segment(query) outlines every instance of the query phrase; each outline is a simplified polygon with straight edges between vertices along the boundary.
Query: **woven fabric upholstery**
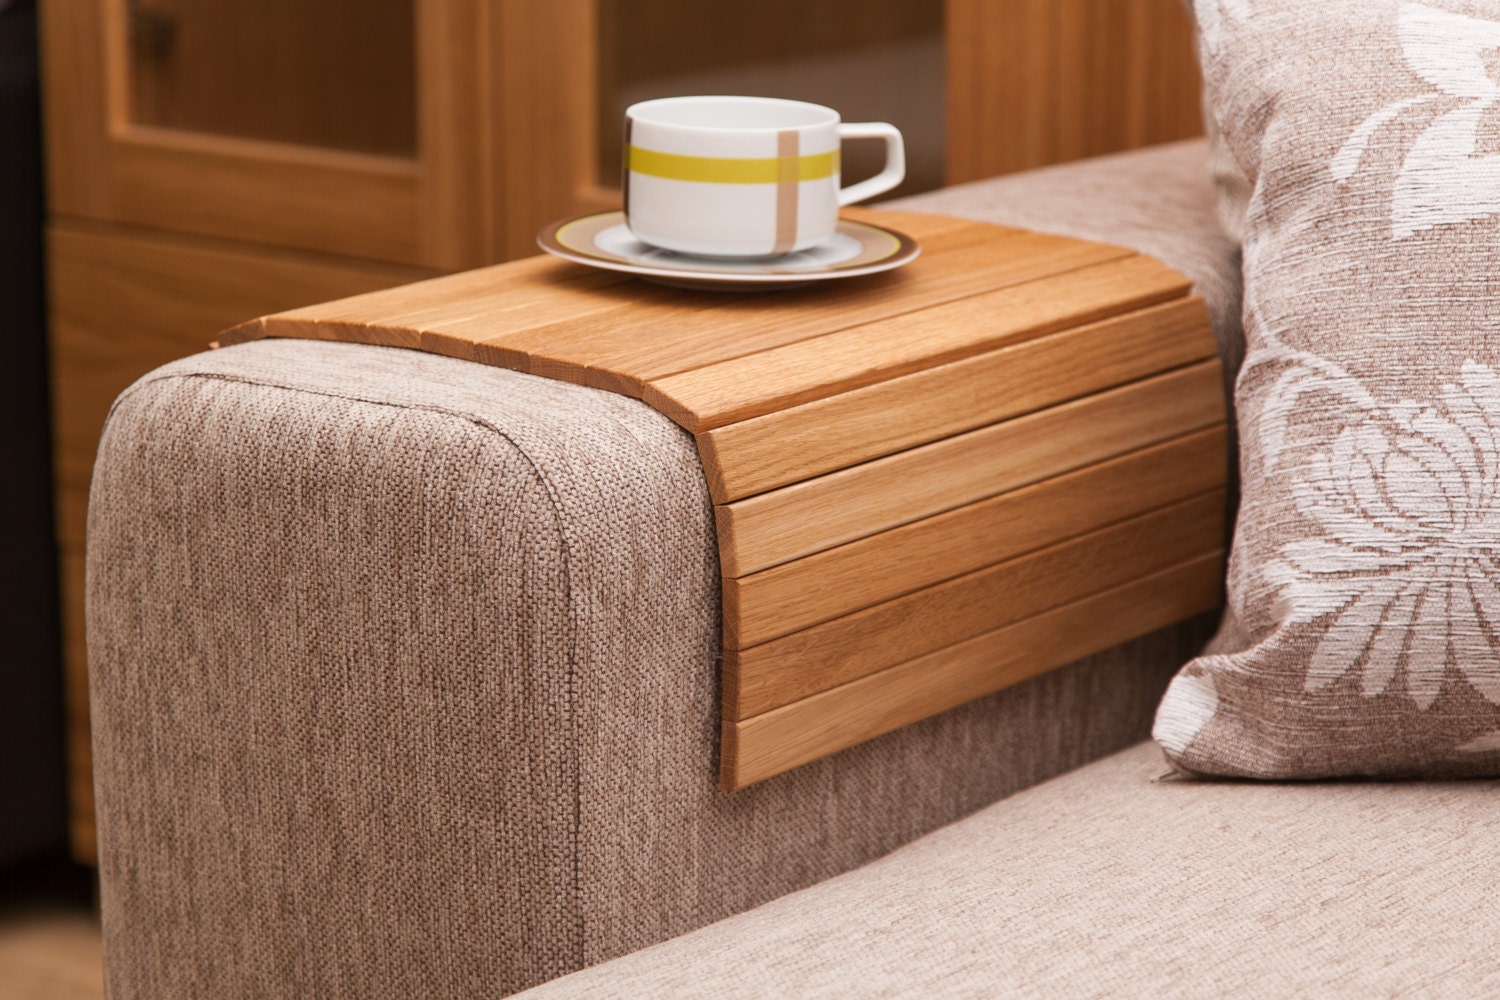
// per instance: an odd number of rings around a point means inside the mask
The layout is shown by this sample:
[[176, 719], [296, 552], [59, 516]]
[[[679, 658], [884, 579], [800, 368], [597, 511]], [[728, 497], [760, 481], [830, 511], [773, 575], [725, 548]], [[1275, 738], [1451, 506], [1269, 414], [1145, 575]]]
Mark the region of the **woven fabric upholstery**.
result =
[[691, 438], [637, 400], [415, 352], [315, 342], [267, 341], [197, 356], [156, 371], [121, 397], [102, 443], [90, 509], [89, 614], [103, 915], [108, 987], [113, 998], [253, 995], [341, 997], [496, 996], [666, 939], [855, 867], [986, 804], [1141, 738], [1171, 671], [1199, 647], [1211, 624], [1201, 620], [1159, 633], [729, 796], [716, 788], [718, 596], [710, 507]]
[[1268, 997], [1485, 997], [1500, 994], [1500, 953], [1491, 946], [1500, 911], [1494, 891], [1500, 872], [1493, 822], [1496, 783], [1265, 785], [1153, 781], [1164, 770], [1159, 750], [1144, 744], [1006, 800], [852, 873], [668, 943], [524, 993], [527, 1000], [822, 998], [912, 997], [1151, 998]]

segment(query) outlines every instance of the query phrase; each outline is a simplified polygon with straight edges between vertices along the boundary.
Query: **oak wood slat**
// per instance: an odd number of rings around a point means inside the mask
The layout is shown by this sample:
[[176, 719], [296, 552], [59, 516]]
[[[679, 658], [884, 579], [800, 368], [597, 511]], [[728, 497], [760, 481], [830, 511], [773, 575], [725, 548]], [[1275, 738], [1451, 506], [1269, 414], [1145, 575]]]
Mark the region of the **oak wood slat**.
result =
[[1192, 430], [1222, 422], [1224, 415], [1219, 363], [1212, 360], [1050, 408], [715, 508], [723, 572], [728, 576], [744, 575], [982, 499]]
[[[565, 348], [570, 352], [586, 350], [586, 384], [639, 396], [647, 382], [741, 356], [814, 338], [825, 342], [832, 332], [983, 293], [1002, 285], [1024, 286], [1031, 281], [1122, 258], [1139, 259], [1132, 252], [1100, 244], [1092, 245], [1029, 233], [1005, 243], [983, 244], [924, 260], [920, 258], [899, 271], [873, 276], [864, 296], [853, 286], [840, 291], [851, 298], [837, 302], [838, 292], [812, 301], [809, 290], [789, 294], [809, 298], [799, 308], [778, 316], [772, 309], [725, 307], [692, 331], [658, 330], [654, 338], [617, 330], [584, 344], [574, 341]], [[532, 355], [531, 370], [543, 375], [558, 359], [539, 352]], [[888, 301], [884, 307], [871, 291], [877, 282], [900, 300], [897, 309]]]
[[[936, 245], [918, 235], [924, 250], [916, 261], [898, 270], [840, 283], [833, 287], [794, 289], [770, 295], [758, 293], [722, 297], [657, 288], [626, 303], [620, 314], [546, 325], [523, 331], [495, 331], [486, 343], [508, 367], [521, 367], [551, 377], [555, 367], [570, 373], [579, 368], [598, 370], [600, 366], [655, 361], [664, 369], [641, 368], [638, 378], [647, 380], [867, 322], [984, 292], [1004, 284], [1134, 253], [1126, 249], [998, 227], [978, 241], [984, 227], [970, 222], [967, 227], [949, 231], [952, 246]], [[1049, 259], [1029, 264], [1023, 260], [1032, 253]]]
[[[713, 323], [727, 304], [754, 313], [800, 314], [810, 301], [827, 306], [831, 289], [794, 291], [771, 296], [756, 294], [729, 299], [632, 281], [625, 288], [607, 288], [576, 298], [563, 309], [539, 314], [533, 322], [494, 324], [481, 317], [432, 327], [434, 333], [475, 342], [475, 360], [583, 385], [589, 369], [577, 352], [624, 340], [656, 343], [675, 330], [703, 328], [721, 331], [706, 344], [716, 361], [726, 359], [747, 348], [733, 342]], [[1025, 232], [1001, 227], [988, 228], [965, 220], [905, 213], [889, 213], [895, 218], [888, 224], [899, 225], [921, 242], [925, 256], [939, 257], [998, 240], [1021, 239]], [[891, 291], [905, 282], [907, 276], [880, 275], [859, 284], [864, 294], [854, 296], [871, 309], [892, 298]], [[797, 336], [799, 328], [783, 321], [778, 330], [785, 336]], [[612, 387], [631, 395], [640, 395], [640, 386], [634, 384]], [[859, 213], [846, 210], [844, 214], [859, 217]]]
[[[749, 575], [722, 580], [726, 666], [736, 663], [752, 665], [779, 654], [772, 640], [851, 613], [1050, 544], [1215, 488], [1224, 482], [1228, 463], [1226, 429], [1221, 424], [950, 511]], [[795, 635], [778, 648], [795, 648]]]
[[[1189, 286], [1185, 278], [1148, 257], [1132, 256], [1035, 279], [940, 306], [863, 325], [652, 382], [646, 400], [689, 430], [702, 431], [961, 359], [985, 351], [1089, 323], [1183, 296]], [[1077, 360], [1065, 359], [1064, 370], [1079, 367]]]
[[733, 791], [1056, 668], [1218, 606], [1222, 597], [1223, 553], [1219, 551], [1083, 599], [743, 721], [724, 721], [722, 728], [722, 786]]
[[[772, 489], [1217, 355], [1216, 345], [1207, 332], [1207, 312], [1200, 298], [1178, 301], [1038, 338], [1053, 325], [1027, 326], [1000, 341], [1022, 340], [985, 354], [849, 390], [715, 429], [700, 435], [699, 446], [713, 470], [710, 486], [716, 502], [726, 502]], [[830, 365], [822, 376], [824, 387], [840, 378], [839, 369]], [[886, 356], [876, 342], [870, 346], [876, 357]], [[1010, 310], [999, 313], [1012, 321], [1018, 312]]]
[[1225, 492], [1218, 489], [950, 580], [743, 652], [726, 652], [724, 676], [724, 718], [735, 720], [751, 717], [938, 649], [1218, 549], [1223, 543]]
[[[819, 334], [819, 322], [791, 323], [788, 318], [808, 317], [808, 300], [831, 313], [839, 302], [857, 302], [870, 316], [884, 316], [902, 308], [896, 288], [864, 284], [852, 289], [815, 289], [772, 296], [754, 294], [731, 299], [645, 284], [617, 274], [596, 272], [550, 257], [534, 257], [423, 282], [395, 295], [366, 295], [265, 317], [220, 335], [222, 347], [263, 336], [305, 337], [418, 348], [517, 370], [534, 371], [533, 354], [582, 341], [580, 351], [623, 339], [664, 339], [656, 325], [670, 318], [679, 327], [708, 327], [707, 348], [716, 362], [753, 348], [749, 341], [731, 342], [726, 331], [712, 324], [726, 304], [760, 319], [773, 343]], [[951, 269], [971, 275], [992, 258], [965, 253], [976, 245], [992, 256], [996, 242], [1021, 241], [1007, 256], [1023, 260], [1030, 245], [1078, 259], [1106, 259], [1134, 253], [1128, 250], [939, 216], [887, 212], [878, 214], [888, 224], [902, 224], [921, 240], [927, 259], [959, 254], [964, 266]], [[588, 365], [563, 361], [542, 372], [553, 379], [584, 383]], [[1024, 265], [1041, 274], [1063, 265]]]

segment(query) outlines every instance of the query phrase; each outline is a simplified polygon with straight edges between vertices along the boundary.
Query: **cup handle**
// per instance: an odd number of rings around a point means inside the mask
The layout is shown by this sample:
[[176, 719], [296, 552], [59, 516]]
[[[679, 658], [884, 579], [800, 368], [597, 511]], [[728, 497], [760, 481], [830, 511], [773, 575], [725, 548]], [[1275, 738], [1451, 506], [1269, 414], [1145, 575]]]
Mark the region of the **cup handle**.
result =
[[842, 123], [837, 126], [840, 139], [873, 138], [884, 139], [886, 146], [886, 163], [884, 169], [873, 177], [841, 189], [838, 193], [838, 206], [844, 206], [856, 203], [887, 191], [897, 186], [905, 178], [905, 164], [904, 145], [901, 133], [892, 125], [885, 123]]

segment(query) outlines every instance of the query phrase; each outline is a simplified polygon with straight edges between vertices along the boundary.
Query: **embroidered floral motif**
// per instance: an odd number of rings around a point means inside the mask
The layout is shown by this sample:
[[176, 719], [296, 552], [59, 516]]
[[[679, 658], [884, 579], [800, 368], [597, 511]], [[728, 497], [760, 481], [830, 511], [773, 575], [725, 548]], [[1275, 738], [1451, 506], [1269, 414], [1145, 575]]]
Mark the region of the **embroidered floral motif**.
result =
[[1408, 68], [1436, 90], [1397, 101], [1367, 118], [1348, 138], [1329, 164], [1334, 180], [1345, 183], [1354, 175], [1375, 132], [1414, 108], [1434, 102], [1459, 103], [1437, 117], [1409, 150], [1392, 190], [1391, 238], [1399, 240], [1440, 225], [1460, 223], [1500, 212], [1500, 154], [1478, 155], [1478, 141], [1485, 116], [1500, 100], [1500, 86], [1489, 75], [1483, 54], [1500, 47], [1500, 23], [1447, 12], [1412, 2], [1401, 7], [1397, 29]]
[[[1296, 367], [1282, 376], [1269, 412], [1268, 462], [1293, 469], [1292, 493], [1299, 511], [1318, 527], [1321, 536], [1292, 541], [1279, 548], [1280, 560], [1265, 567], [1266, 579], [1280, 590], [1288, 622], [1326, 620], [1327, 627], [1308, 661], [1305, 688], [1322, 691], [1356, 669], [1365, 695], [1403, 692], [1425, 710], [1437, 699], [1450, 666], [1487, 700], [1500, 704], [1500, 495], [1500, 375], [1487, 366], [1470, 360], [1433, 403], [1402, 401], [1383, 406], [1350, 376], [1323, 362], [1319, 371]], [[1287, 423], [1300, 397], [1311, 392], [1334, 393], [1359, 417], [1324, 447], [1295, 463], [1290, 462]]]

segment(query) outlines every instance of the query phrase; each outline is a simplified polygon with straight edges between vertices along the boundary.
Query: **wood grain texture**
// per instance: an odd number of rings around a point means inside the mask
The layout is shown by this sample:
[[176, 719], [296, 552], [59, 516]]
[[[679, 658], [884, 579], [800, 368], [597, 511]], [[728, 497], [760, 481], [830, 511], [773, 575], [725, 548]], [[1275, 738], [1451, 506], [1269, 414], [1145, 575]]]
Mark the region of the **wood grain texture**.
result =
[[[788, 291], [769, 296], [736, 297], [737, 302], [728, 302], [722, 297], [630, 282], [605, 288], [581, 301], [568, 313], [519, 328], [487, 329], [483, 318], [443, 330], [446, 334], [478, 337], [476, 356], [490, 363], [581, 384], [591, 384], [633, 396], [641, 396], [645, 385], [637, 378], [590, 368], [600, 351], [617, 350], [633, 341], [649, 345], [653, 352], [664, 350], [668, 342], [690, 343], [712, 363], [816, 333], [796, 324], [797, 316], [811, 306], [863, 311], [859, 315], [884, 315], [892, 309], [891, 303], [912, 286], [912, 276], [898, 272], [849, 281], [847, 287]], [[939, 225], [924, 227], [931, 237], [958, 250], [964, 241], [982, 238], [972, 225], [948, 219]], [[716, 326], [725, 332], [719, 337], [706, 337], [703, 332]], [[581, 352], [575, 361], [566, 356], [575, 349]], [[933, 253], [947, 252], [941, 245]]]
[[1229, 461], [1225, 428], [1219, 425], [1115, 458], [747, 576], [722, 580], [727, 667], [740, 662], [751, 666], [796, 645], [792, 640], [775, 650], [773, 640], [1094, 529], [1215, 488], [1225, 481]]
[[[650, 336], [650, 327], [640, 327], [643, 316], [658, 310], [688, 324], [719, 318], [712, 310], [725, 304], [725, 297], [654, 286], [622, 275], [585, 268], [549, 257], [535, 257], [426, 282], [409, 288], [286, 312], [226, 332], [220, 343], [231, 344], [262, 336], [329, 337], [396, 346], [422, 345], [423, 349], [524, 371], [533, 369], [530, 352], [578, 329], [638, 327], [638, 336]], [[940, 253], [1019, 233], [948, 217], [884, 212], [880, 216], [936, 244]], [[787, 307], [793, 300], [804, 305], [811, 295], [791, 292], [789, 297], [752, 295], [742, 308], [786, 320], [803, 310]], [[585, 380], [586, 366], [559, 364], [548, 376], [581, 384]], [[823, 304], [860, 302], [861, 295], [821, 288]], [[883, 295], [880, 303], [862, 302], [864, 308], [891, 311], [890, 295]], [[719, 356], [732, 356], [734, 350], [719, 343]], [[847, 213], [864, 219], [865, 209]], [[862, 286], [865, 299], [872, 295], [870, 286]]]
[[715, 507], [723, 571], [726, 576], [741, 576], [943, 512], [1224, 420], [1225, 413], [1218, 361], [1210, 361], [1033, 413], [749, 498]]
[[1001, 689], [1217, 606], [1223, 595], [1223, 553], [1216, 552], [951, 646], [743, 721], [724, 721], [722, 731], [723, 788], [733, 791]]
[[[1007, 240], [998, 239], [945, 252], [936, 250], [897, 271], [843, 282], [840, 288], [782, 293], [771, 303], [742, 302], [720, 306], [690, 325], [651, 321], [652, 336], [643, 336], [635, 322], [601, 329], [570, 331], [565, 339], [530, 352], [531, 371], [547, 375], [552, 366], [585, 367], [585, 384], [641, 396], [646, 384], [672, 375], [817, 337], [822, 344], [836, 329], [866, 328], [875, 321], [901, 314], [978, 295], [1012, 283], [1022, 287], [1034, 279], [1129, 255], [1129, 250], [1035, 234], [1023, 234]], [[834, 344], [827, 344], [828, 364], [837, 364]]]
[[487, 0], [418, 0], [413, 44], [417, 82], [417, 157], [420, 167], [417, 190], [419, 215], [416, 261], [425, 266], [441, 269], [473, 267], [496, 260], [494, 248], [500, 241], [499, 229], [504, 223], [491, 180], [494, 170], [489, 148], [492, 123], [487, 96], [480, 84], [488, 75], [487, 30], [491, 7]]
[[535, 234], [547, 223], [582, 209], [582, 194], [595, 184], [597, 96], [597, 0], [491, 0], [485, 20], [473, 27], [486, 46], [483, 79], [477, 84], [486, 96], [486, 113], [478, 124], [494, 189], [487, 208], [496, 221], [490, 228], [489, 260], [504, 260], [535, 253]]
[[56, 223], [49, 228], [48, 247], [54, 472], [62, 583], [65, 666], [68, 700], [73, 848], [80, 860], [93, 859], [86, 666], [83, 654], [82, 559], [87, 498], [97, 443], [111, 403], [131, 382], [164, 363], [205, 349], [216, 330], [245, 316], [418, 279], [429, 273], [417, 269], [340, 260], [292, 252], [277, 253], [215, 241], [76, 223]]
[[[1029, 252], [1079, 253], [1097, 260], [1131, 253], [1120, 249], [1092, 249], [1067, 238], [1032, 236], [1018, 231], [929, 216], [925, 225], [900, 227], [923, 243], [923, 256], [897, 271], [770, 295], [717, 295], [643, 286], [639, 283], [597, 297], [606, 308], [559, 322], [501, 331], [485, 345], [495, 352], [495, 363], [639, 396], [646, 381], [828, 333], [830, 323], [850, 327], [986, 291], [1007, 261], [1015, 262], [1024, 251], [1009, 243], [1024, 241]], [[1020, 264], [1030, 274], [1035, 266]]]
[[691, 430], [702, 431], [838, 394], [990, 350], [1182, 296], [1189, 287], [1183, 277], [1148, 257], [1124, 256], [1096, 264], [1074, 247], [1059, 259], [1028, 248], [1016, 248], [1023, 258], [1007, 262], [1015, 280], [995, 274], [989, 284], [996, 290], [824, 336], [654, 381], [648, 386], [647, 401]]
[[106, 175], [111, 221], [188, 233], [400, 263], [419, 263], [417, 169], [409, 160], [290, 147], [254, 140], [213, 137], [135, 126], [123, 130], [109, 143], [106, 160], [98, 167]]
[[740, 653], [726, 651], [724, 678], [724, 718], [740, 721], [1055, 607], [1219, 549], [1223, 542], [1225, 499], [1224, 490], [1215, 490], [952, 579]]
[[[962, 312], [956, 323], [979, 313], [987, 334], [1008, 347], [847, 391], [717, 428], [700, 435], [699, 446], [718, 475], [710, 483], [716, 501], [722, 503], [806, 479], [1216, 355], [1202, 300], [1184, 300], [1044, 336], [1055, 327], [1059, 313], [1090, 314], [1087, 277], [1096, 268], [1068, 276], [1078, 279], [1085, 291], [1056, 297], [1067, 304], [1029, 311], [987, 295], [961, 302], [962, 310], [933, 309], [928, 314]], [[910, 359], [920, 336], [885, 353], [880, 349], [885, 324], [870, 335], [869, 351], [861, 361], [852, 343], [847, 356], [867, 372], [882, 365], [887, 353]], [[821, 369], [824, 386], [839, 380], [838, 365]], [[1144, 298], [1153, 282], [1143, 279], [1140, 294]], [[808, 362], [806, 372], [819, 372], [817, 364]]]
[[[361, 342], [424, 347], [452, 355], [641, 397], [650, 380], [818, 339], [830, 371], [859, 364], [858, 338], [872, 337], [891, 360], [875, 371], [838, 373], [824, 389], [798, 392], [800, 399], [975, 353], [997, 338], [1040, 335], [1049, 323], [1082, 321], [1183, 295], [1189, 283], [1161, 265], [1125, 249], [934, 216], [882, 212], [924, 242], [924, 256], [902, 271], [827, 287], [767, 295], [721, 296], [646, 285], [549, 259], [534, 259], [501, 269], [482, 269], [396, 295], [328, 305], [265, 318], [263, 325], [228, 333], [225, 344], [263, 335], [357, 337]], [[901, 317], [1015, 286], [1015, 294], [969, 310], [969, 315], [1001, 308], [1021, 309], [1022, 333], [949, 332], [953, 345], [941, 348], [942, 331], [963, 329], [937, 320], [927, 323], [925, 344], [937, 360], [926, 363], [907, 341], [921, 332], [917, 321], [900, 324]], [[1080, 304], [1049, 309], [1031, 304], [1056, 289], [1054, 285], [1024, 292], [1040, 278], [1063, 278], [1082, 269], [1086, 278], [1067, 285]], [[765, 363], [795, 366], [804, 355], [792, 350]], [[660, 392], [650, 402], [677, 417]], [[893, 321], [889, 329], [872, 326], [883, 319]], [[854, 331], [836, 340], [832, 333]]]
[[953, 183], [1200, 135], [1199, 82], [1190, 24], [1178, 0], [946, 0], [947, 76], [947, 182]]
[[108, 140], [107, 131], [102, 127], [108, 120], [103, 71], [105, 49], [103, 17], [88, 3], [41, 3], [37, 11], [45, 121], [43, 136], [46, 149], [47, 195], [49, 211], [98, 218], [106, 217], [109, 207], [106, 177], [98, 168], [105, 157]]

